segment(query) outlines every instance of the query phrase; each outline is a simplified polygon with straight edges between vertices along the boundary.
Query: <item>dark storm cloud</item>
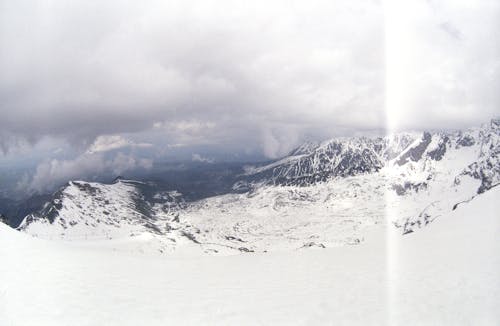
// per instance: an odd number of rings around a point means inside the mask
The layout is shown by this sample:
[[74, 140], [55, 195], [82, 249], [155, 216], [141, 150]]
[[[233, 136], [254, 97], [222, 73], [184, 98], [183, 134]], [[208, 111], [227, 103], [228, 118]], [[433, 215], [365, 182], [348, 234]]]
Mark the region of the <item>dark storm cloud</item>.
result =
[[84, 177], [89, 179], [96, 175], [103, 174], [118, 176], [127, 171], [138, 169], [150, 169], [152, 166], [152, 159], [138, 159], [130, 155], [119, 153], [111, 158], [106, 158], [102, 153], [93, 154], [85, 153], [73, 159], [67, 160], [61, 160], [53, 159], [44, 161], [37, 166], [33, 174], [25, 174], [23, 178], [17, 183], [17, 190], [31, 193], [36, 192], [41, 193], [53, 191], [55, 188], [68, 181]]
[[157, 123], [168, 123], [174, 129], [188, 121], [195, 123], [209, 122], [216, 125], [217, 133], [201, 135], [207, 140], [222, 141], [261, 142], [272, 134], [281, 138], [293, 131], [303, 135], [321, 128], [332, 128], [342, 125], [358, 128], [377, 128], [383, 125], [383, 33], [382, 8], [370, 1], [353, 4], [349, 1], [319, 1], [314, 3], [279, 1], [247, 3], [230, 1], [115, 2], [61, 1], [15, 1], [2, 3], [0, 14], [0, 40], [2, 50], [0, 56], [0, 102], [2, 113], [0, 131], [34, 141], [45, 135], [53, 135], [88, 146], [98, 135], [147, 131]]
[[[342, 133], [385, 128], [385, 81], [387, 52], [402, 47], [397, 44], [384, 48], [384, 24], [391, 1], [384, 6], [376, 1], [146, 1], [20, 1], [0, 2], [0, 144], [4, 147], [22, 141], [34, 143], [46, 135], [62, 138], [86, 150], [98, 136], [126, 133], [149, 134], [170, 145], [210, 143], [259, 146], [269, 157], [278, 157], [305, 138], [320, 138]], [[498, 111], [499, 47], [492, 36], [498, 29], [499, 6], [493, 2], [475, 5], [466, 1], [449, 1], [422, 5], [423, 9], [410, 13], [410, 43], [420, 55], [408, 61], [411, 68], [400, 83], [413, 91], [393, 119], [410, 128], [426, 128], [431, 117], [437, 126], [452, 127], [488, 119]], [[448, 39], [441, 39], [438, 31], [445, 31]]]

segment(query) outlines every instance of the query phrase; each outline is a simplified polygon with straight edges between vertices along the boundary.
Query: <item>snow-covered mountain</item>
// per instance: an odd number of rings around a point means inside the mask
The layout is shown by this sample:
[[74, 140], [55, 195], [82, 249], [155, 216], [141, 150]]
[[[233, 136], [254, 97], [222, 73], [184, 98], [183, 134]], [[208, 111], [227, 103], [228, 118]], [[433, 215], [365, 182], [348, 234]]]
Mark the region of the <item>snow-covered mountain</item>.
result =
[[62, 188], [41, 210], [27, 216], [18, 229], [42, 238], [78, 241], [88, 239], [98, 240], [127, 238], [155, 240], [154, 248], [162, 252], [174, 251], [188, 245], [209, 253], [260, 252], [330, 247], [362, 243], [371, 228], [377, 225], [397, 226], [403, 234], [413, 232], [441, 216], [461, 207], [462, 203], [470, 201], [499, 184], [500, 180], [499, 144], [500, 120], [493, 120], [488, 124], [465, 131], [404, 133], [375, 138], [359, 137], [333, 139], [319, 144], [307, 143], [294, 150], [289, 156], [265, 165], [249, 167], [234, 186], [235, 192], [187, 203], [179, 192], [160, 190], [155, 184], [123, 180], [108, 184], [75, 181]]
[[46, 203], [42, 209], [27, 216], [18, 228], [20, 230], [41, 238], [70, 240], [74, 241], [116, 239], [127, 237], [139, 237], [147, 234], [162, 243], [162, 236], [169, 227], [158, 220], [159, 215], [164, 216], [163, 220], [168, 217], [175, 220], [174, 212], [185, 206], [184, 201], [181, 194], [175, 191], [159, 191], [154, 184], [128, 180], [117, 179], [111, 184], [105, 184], [94, 182], [74, 181], [70, 182], [53, 195], [52, 200]]
[[308, 187], [323, 182], [338, 182], [344, 178], [366, 176], [374, 182], [386, 188], [387, 207], [394, 211], [393, 222], [407, 233], [420, 226], [425, 225], [438, 216], [442, 210], [455, 209], [460, 202], [467, 201], [499, 184], [500, 180], [499, 144], [500, 120], [494, 119], [488, 124], [464, 131], [404, 133], [375, 138], [347, 138], [335, 139], [319, 144], [308, 143], [292, 152], [289, 156], [266, 165], [247, 168], [245, 175], [233, 188], [238, 189], [253, 189], [268, 185]]
[[[334, 177], [344, 177], [377, 172], [385, 167], [397, 165], [402, 166], [415, 161], [423, 166], [429, 165], [429, 161], [441, 161], [448, 152], [469, 147], [474, 148], [475, 152], [465, 159], [472, 160], [471, 165], [476, 162], [479, 167], [471, 166], [469, 174], [477, 178], [485, 179], [491, 177], [480, 173], [489, 171], [498, 177], [498, 149], [499, 119], [493, 119], [490, 123], [478, 128], [465, 131], [445, 132], [402, 133], [381, 137], [370, 138], [364, 137], [336, 138], [319, 144], [307, 143], [297, 148], [286, 157], [268, 164], [248, 168], [243, 178], [235, 187], [242, 187], [244, 183], [256, 184], [305, 186], [328, 180]], [[462, 164], [465, 162], [456, 162]]]
[[318, 182], [325, 181], [333, 177], [344, 177], [377, 172], [384, 166], [385, 139], [379, 138], [373, 139], [361, 137], [363, 138], [343, 138], [331, 140], [317, 145], [309, 143], [300, 147], [284, 158], [266, 165], [248, 169], [246, 174], [245, 179], [252, 182], [276, 185], [292, 185], [301, 186], [314, 184]]

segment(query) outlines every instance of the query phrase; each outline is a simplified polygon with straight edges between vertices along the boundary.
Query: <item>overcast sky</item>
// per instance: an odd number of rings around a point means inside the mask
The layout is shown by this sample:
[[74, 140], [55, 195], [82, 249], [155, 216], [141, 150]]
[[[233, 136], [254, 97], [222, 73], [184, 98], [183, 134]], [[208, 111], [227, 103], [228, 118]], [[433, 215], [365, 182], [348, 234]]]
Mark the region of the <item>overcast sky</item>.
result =
[[[306, 139], [324, 139], [332, 136], [382, 132], [387, 129], [459, 128], [485, 122], [500, 113], [500, 2], [495, 0], [473, 1], [458, 0], [440, 1], [375, 1], [330, 0], [324, 1], [185, 1], [50, 1], [0, 0], [0, 145], [4, 153], [0, 155], [0, 167], [12, 165], [22, 160], [37, 163], [36, 172], [26, 176], [23, 185], [34, 187], [33, 179], [39, 184], [48, 180], [70, 178], [78, 171], [149, 167], [156, 158], [174, 158], [180, 147], [193, 160], [211, 162], [210, 150], [224, 150], [271, 158], [281, 156]], [[117, 154], [110, 158], [103, 154], [112, 150]]]

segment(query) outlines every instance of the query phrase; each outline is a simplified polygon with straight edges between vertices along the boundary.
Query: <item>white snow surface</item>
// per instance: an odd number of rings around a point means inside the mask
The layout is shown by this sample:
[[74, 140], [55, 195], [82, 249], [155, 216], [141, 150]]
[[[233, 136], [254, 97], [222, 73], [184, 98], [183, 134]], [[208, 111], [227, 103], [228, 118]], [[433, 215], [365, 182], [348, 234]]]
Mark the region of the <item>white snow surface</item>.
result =
[[156, 255], [114, 250], [109, 247], [84, 245], [80, 242], [52, 241], [34, 238], [0, 224], [0, 322], [1, 326], [22, 325], [236, 325], [500, 325], [500, 279], [500, 220], [497, 203], [500, 193], [500, 188], [496, 187], [459, 206], [456, 210], [446, 212], [429, 227], [407, 235], [391, 234], [396, 229], [380, 224], [365, 232], [366, 240], [360, 245], [328, 248], [319, 250], [302, 250], [222, 256]]

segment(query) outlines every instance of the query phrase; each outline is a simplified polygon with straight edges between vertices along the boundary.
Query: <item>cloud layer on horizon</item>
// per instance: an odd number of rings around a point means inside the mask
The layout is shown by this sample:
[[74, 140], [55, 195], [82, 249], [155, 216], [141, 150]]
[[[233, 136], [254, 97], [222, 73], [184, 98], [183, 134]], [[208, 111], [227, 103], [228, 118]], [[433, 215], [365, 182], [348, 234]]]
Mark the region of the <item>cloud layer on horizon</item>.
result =
[[[462, 127], [483, 122], [500, 113], [500, 44], [494, 40], [500, 25], [500, 4], [496, 1], [409, 1], [403, 6], [396, 1], [274, 1], [256, 1], [249, 3], [234, 1], [119, 1], [91, 2], [79, 0], [73, 2], [20, 0], [0, 3], [0, 107], [0, 145], [4, 150], [21, 142], [35, 143], [46, 136], [63, 139], [83, 153], [98, 141], [126, 132], [133, 143], [163, 143], [167, 146], [216, 145], [229, 147], [258, 148], [268, 157], [279, 157], [305, 139], [321, 139], [335, 135], [385, 129], [388, 118], [395, 127], [410, 129]], [[387, 111], [386, 101], [395, 92], [405, 96]], [[129, 146], [117, 140], [111, 146]]]

